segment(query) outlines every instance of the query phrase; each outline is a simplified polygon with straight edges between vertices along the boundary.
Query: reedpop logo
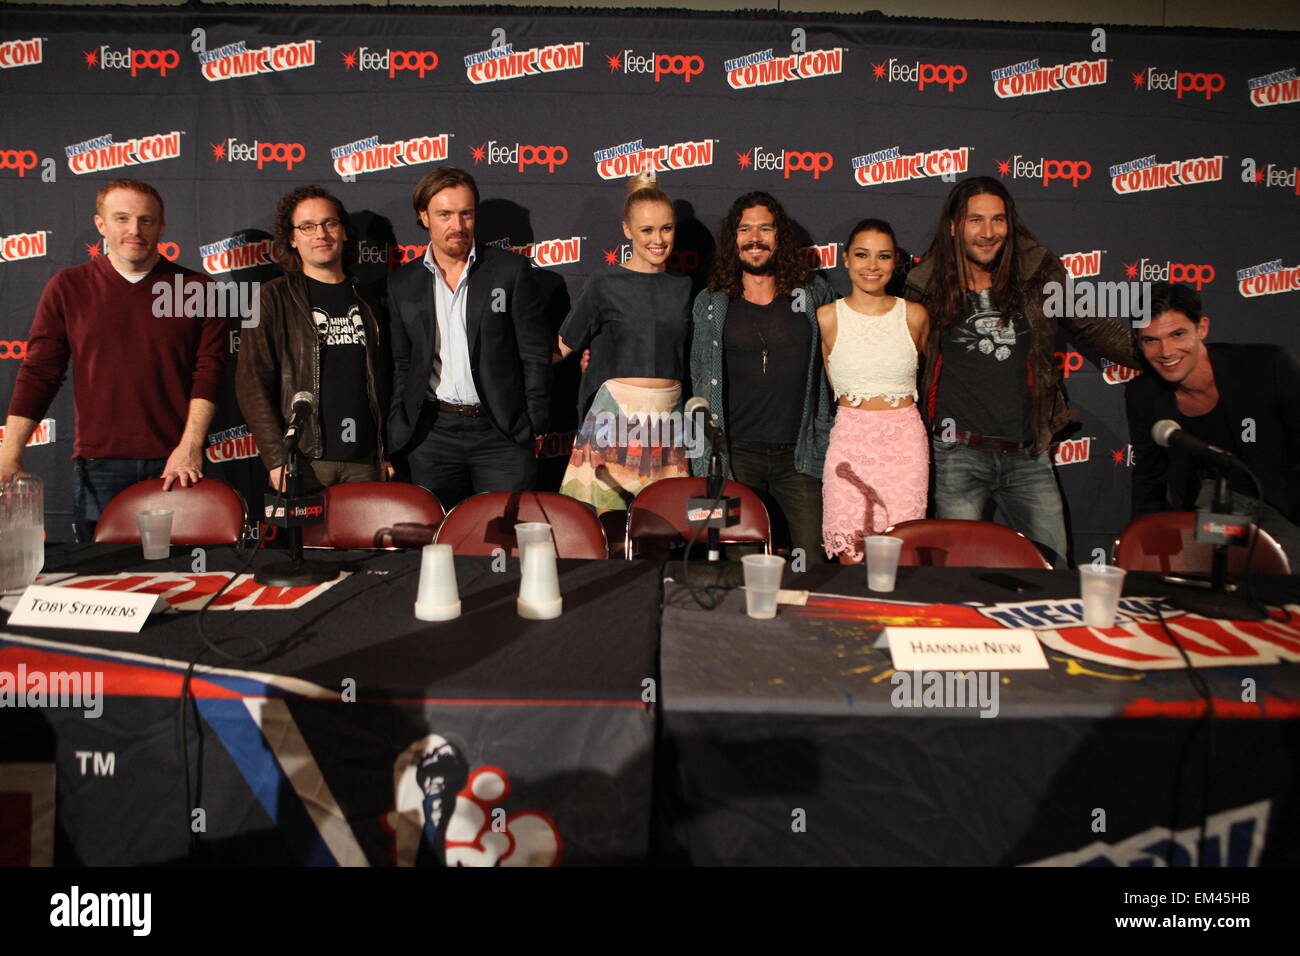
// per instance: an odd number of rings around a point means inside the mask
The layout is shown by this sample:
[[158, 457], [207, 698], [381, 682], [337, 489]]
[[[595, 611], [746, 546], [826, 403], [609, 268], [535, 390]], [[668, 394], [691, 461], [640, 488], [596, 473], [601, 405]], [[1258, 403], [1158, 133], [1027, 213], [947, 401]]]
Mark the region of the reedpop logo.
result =
[[742, 169], [781, 171], [785, 179], [789, 179], [792, 172], [804, 171], [810, 172], [815, 180], [834, 167], [834, 156], [828, 152], [821, 152], [782, 150], [776, 151], [764, 150], [762, 146], [755, 146], [751, 150], [736, 154], [738, 166]]
[[652, 52], [648, 55], [640, 55], [628, 48], [617, 54], [605, 56], [611, 73], [622, 72], [626, 74], [638, 73], [643, 74], [653, 74], [655, 83], [661, 82], [663, 77], [681, 76], [686, 84], [690, 83], [692, 77], [702, 73], [706, 64], [703, 58], [697, 55], [661, 54]]

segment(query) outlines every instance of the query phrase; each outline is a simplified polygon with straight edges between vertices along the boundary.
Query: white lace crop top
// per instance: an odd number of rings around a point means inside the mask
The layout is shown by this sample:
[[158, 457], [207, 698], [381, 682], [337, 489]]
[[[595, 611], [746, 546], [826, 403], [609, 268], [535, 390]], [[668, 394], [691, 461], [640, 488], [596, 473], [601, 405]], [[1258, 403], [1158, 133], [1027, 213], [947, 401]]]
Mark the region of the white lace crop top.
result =
[[916, 381], [918, 354], [906, 321], [906, 300], [896, 296], [894, 307], [887, 313], [877, 316], [862, 314], [848, 307], [844, 298], [836, 302], [837, 327], [835, 341], [828, 360], [828, 374], [835, 399], [843, 397], [855, 403], [881, 397], [895, 407], [907, 397], [917, 400]]

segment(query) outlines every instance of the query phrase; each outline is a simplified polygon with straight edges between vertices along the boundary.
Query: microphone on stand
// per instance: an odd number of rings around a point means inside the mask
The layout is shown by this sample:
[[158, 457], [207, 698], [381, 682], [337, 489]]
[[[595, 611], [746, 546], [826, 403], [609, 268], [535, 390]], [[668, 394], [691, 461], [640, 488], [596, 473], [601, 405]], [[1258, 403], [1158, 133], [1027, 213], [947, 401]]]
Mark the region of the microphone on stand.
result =
[[725, 439], [712, 414], [707, 400], [698, 395], [688, 400], [685, 407], [686, 416], [696, 422], [697, 429], [703, 432], [711, 447], [707, 476], [706, 494], [704, 498], [690, 498], [687, 503], [687, 520], [694, 525], [705, 521], [707, 529], [708, 563], [718, 562], [721, 558], [720, 528], [738, 524], [740, 520], [740, 498], [724, 498], [725, 479], [722, 473], [719, 449]]
[[1151, 431], [1152, 439], [1161, 447], [1178, 449], [1193, 456], [1210, 462], [1221, 468], [1245, 469], [1245, 465], [1238, 457], [1187, 432], [1178, 422], [1164, 418], [1153, 425]]
[[315, 411], [315, 396], [309, 391], [304, 390], [296, 393], [293, 397], [289, 422], [284, 437], [284, 441], [287, 446], [297, 447], [298, 434]]

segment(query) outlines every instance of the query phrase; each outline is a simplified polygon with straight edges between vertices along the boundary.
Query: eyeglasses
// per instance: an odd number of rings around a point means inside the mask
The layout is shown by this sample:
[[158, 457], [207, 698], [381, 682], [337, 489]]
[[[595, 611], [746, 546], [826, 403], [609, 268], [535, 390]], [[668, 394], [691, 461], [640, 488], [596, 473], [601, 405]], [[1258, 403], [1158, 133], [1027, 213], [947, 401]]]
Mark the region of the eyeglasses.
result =
[[331, 232], [337, 231], [341, 225], [340, 219], [332, 218], [317, 223], [313, 222], [305, 222], [293, 227], [306, 237], [311, 237], [316, 235], [318, 228]]

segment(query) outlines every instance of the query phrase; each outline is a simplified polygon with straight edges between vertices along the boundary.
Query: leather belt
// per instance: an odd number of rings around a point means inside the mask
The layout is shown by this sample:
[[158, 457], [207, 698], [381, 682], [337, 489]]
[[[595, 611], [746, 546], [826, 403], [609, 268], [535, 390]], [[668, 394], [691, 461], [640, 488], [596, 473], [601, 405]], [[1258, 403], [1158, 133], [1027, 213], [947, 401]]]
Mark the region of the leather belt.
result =
[[450, 403], [439, 400], [436, 403], [440, 411], [444, 411], [464, 417], [479, 417], [483, 415], [484, 411], [482, 405], [458, 404]]
[[935, 429], [933, 435], [943, 441], [948, 441], [967, 445], [974, 448], [1000, 452], [1014, 452], [1028, 449], [1034, 445], [1032, 441], [1016, 442], [1004, 439], [983, 436], [962, 430], [957, 430], [947, 435], [941, 434], [941, 430]]

